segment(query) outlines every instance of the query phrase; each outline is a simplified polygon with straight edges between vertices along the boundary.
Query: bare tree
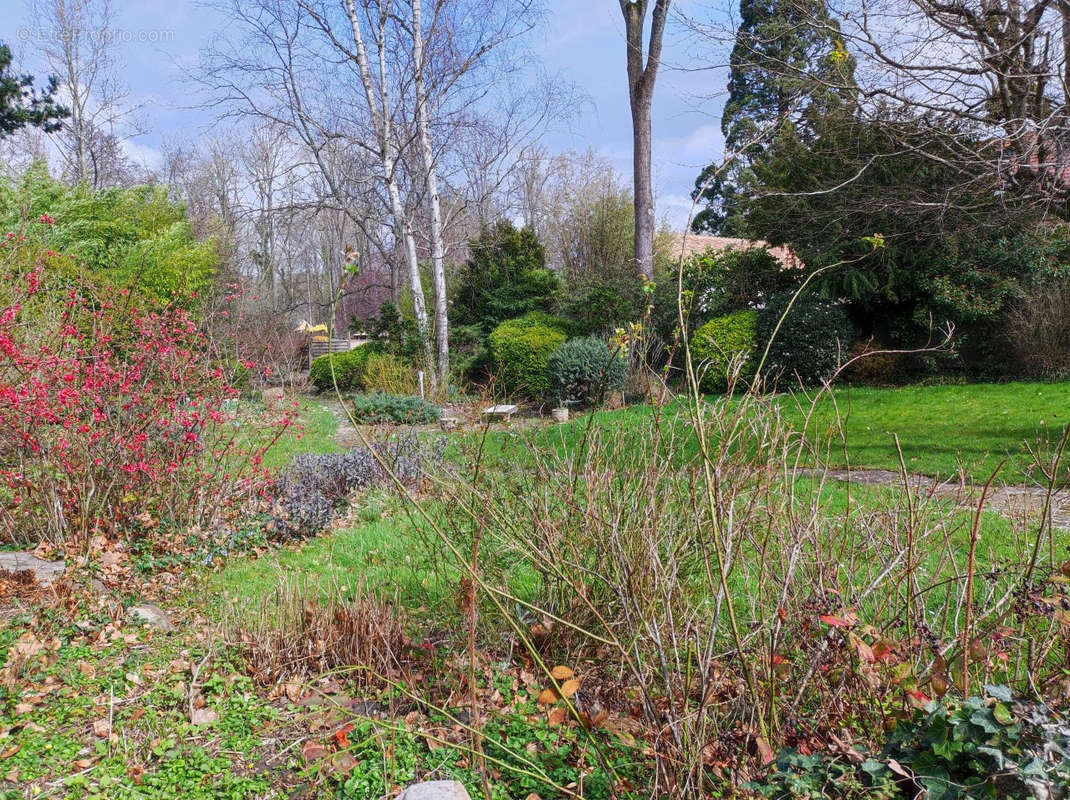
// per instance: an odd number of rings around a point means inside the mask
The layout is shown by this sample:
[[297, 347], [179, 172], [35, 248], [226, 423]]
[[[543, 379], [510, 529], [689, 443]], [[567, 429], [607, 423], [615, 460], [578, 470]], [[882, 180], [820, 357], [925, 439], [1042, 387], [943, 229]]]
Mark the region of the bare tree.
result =
[[619, 0], [625, 23], [628, 85], [633, 127], [633, 181], [635, 224], [635, 261], [640, 274], [651, 280], [654, 275], [654, 245], [655, 215], [652, 182], [651, 154], [652, 146], [651, 114], [655, 84], [661, 60], [662, 46], [671, 0], [654, 0], [648, 46], [644, 44], [644, 34], [651, 0]]
[[128, 104], [129, 93], [117, 80], [118, 63], [112, 10], [109, 0], [33, 0], [31, 10], [38, 33], [43, 39], [41, 48], [50, 70], [58, 76], [60, 89], [70, 113], [56, 137], [66, 173], [75, 181], [85, 181], [95, 186], [122, 183], [132, 170], [132, 164], [123, 156], [121, 145], [125, 139], [139, 132], [134, 119], [136, 108]]

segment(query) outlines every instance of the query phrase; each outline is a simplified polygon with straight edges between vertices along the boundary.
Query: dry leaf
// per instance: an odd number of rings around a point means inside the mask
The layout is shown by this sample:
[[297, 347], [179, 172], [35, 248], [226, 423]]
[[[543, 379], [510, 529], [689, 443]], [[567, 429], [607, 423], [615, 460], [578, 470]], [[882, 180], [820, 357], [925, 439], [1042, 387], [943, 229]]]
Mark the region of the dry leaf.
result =
[[191, 723], [194, 725], [205, 725], [210, 724], [218, 719], [218, 714], [214, 709], [206, 708], [195, 708], [191, 714]]
[[111, 732], [111, 725], [109, 720], [105, 719], [93, 721], [92, 728], [94, 735], [101, 738], [108, 738]]
[[551, 675], [555, 680], [562, 681], [570, 679], [574, 676], [574, 672], [570, 667], [559, 665], [553, 668]]
[[547, 688], [542, 691], [537, 698], [537, 702], [542, 705], [548, 705], [556, 702], [559, 698], [558, 692], [551, 688]]
[[21, 745], [17, 744], [0, 753], [0, 759], [7, 759], [11, 757], [17, 753], [21, 749]]
[[776, 759], [772, 749], [767, 740], [763, 737], [756, 737], [755, 742], [762, 760], [763, 765], [769, 764]]
[[561, 686], [560, 691], [564, 697], [569, 698], [576, 694], [580, 687], [581, 683], [579, 679], [574, 678], [564, 682]]
[[558, 706], [549, 710], [547, 717], [548, 724], [551, 726], [556, 726], [562, 724], [565, 720], [567, 715], [565, 707]]

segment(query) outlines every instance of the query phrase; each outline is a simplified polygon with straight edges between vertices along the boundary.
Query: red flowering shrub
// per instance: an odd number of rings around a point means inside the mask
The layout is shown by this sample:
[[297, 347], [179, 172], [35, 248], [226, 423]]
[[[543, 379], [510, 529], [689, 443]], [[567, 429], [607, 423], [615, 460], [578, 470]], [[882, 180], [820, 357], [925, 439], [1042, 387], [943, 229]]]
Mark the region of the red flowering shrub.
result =
[[5, 300], [0, 301], [0, 535], [5, 542], [84, 543], [91, 534], [132, 535], [146, 528], [145, 520], [176, 526], [211, 524], [221, 511], [256, 492], [259, 457], [291, 420], [277, 419], [275, 435], [261, 436], [255, 447], [244, 445], [227, 402], [238, 394], [226, 375], [213, 343], [188, 311], [176, 308], [144, 311], [130, 290], [107, 290], [73, 277], [68, 262], [52, 253], [22, 252], [16, 257], [18, 237], [9, 237], [4, 249], [7, 262]]

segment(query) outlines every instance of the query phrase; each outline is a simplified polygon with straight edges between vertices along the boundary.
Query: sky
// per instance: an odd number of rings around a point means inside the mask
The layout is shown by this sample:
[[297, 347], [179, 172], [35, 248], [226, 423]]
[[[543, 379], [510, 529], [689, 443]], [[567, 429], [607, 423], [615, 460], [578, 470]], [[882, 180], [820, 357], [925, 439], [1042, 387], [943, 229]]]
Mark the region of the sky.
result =
[[[217, 11], [194, 0], [112, 0], [121, 64], [119, 79], [131, 91], [131, 99], [141, 104], [146, 133], [127, 142], [127, 153], [150, 168], [159, 162], [161, 144], [168, 139], [196, 141], [211, 130], [214, 121], [210, 113], [196, 108], [182, 70], [196, 68], [201, 50], [225, 22]], [[549, 0], [546, 24], [532, 36], [530, 47], [549, 72], [570, 81], [586, 101], [568, 127], [550, 131], [543, 141], [551, 151], [592, 149], [609, 159], [626, 178], [631, 174], [631, 125], [625, 69], [624, 23], [617, 0]], [[681, 65], [694, 63], [696, 45], [676, 19], [667, 33], [662, 67], [656, 86], [653, 111], [654, 179], [658, 215], [675, 227], [685, 224], [690, 206], [690, 192], [701, 167], [720, 157], [723, 143], [719, 122], [725, 79], [724, 71], [683, 69]], [[42, 76], [44, 69], [39, 51], [40, 37], [48, 33], [35, 29], [24, 0], [0, 0], [4, 21], [0, 29], [0, 39], [12, 45], [21, 68]], [[700, 14], [699, 0], [677, 0], [674, 8]]]

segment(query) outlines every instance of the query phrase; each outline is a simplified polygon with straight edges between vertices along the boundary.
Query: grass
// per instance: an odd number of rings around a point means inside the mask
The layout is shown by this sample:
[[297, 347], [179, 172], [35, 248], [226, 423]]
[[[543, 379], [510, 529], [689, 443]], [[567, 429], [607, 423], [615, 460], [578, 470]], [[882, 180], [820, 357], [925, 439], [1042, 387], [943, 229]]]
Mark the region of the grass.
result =
[[[808, 423], [809, 399], [802, 395], [782, 395], [775, 399], [790, 423], [805, 435], [828, 467], [901, 469], [895, 441], [897, 436], [908, 471], [943, 478], [956, 477], [961, 469], [970, 480], [983, 483], [1003, 461], [998, 483], [1034, 483], [1038, 478], [1029, 448], [1050, 452], [1070, 420], [1070, 383], [1014, 383], [878, 388], [843, 387], [821, 396]], [[486, 441], [486, 457], [491, 464], [503, 465], [527, 458], [530, 447], [551, 448], [561, 454], [577, 450], [589, 424], [597, 429], [642, 435], [649, 424], [652, 411], [646, 404], [615, 411], [601, 411], [574, 419], [565, 425], [547, 427], [530, 436], [507, 433], [490, 435]], [[684, 466], [697, 456], [697, 446], [688, 429], [686, 402], [678, 399], [665, 405], [662, 412], [666, 424], [674, 426], [677, 440], [670, 456]], [[837, 417], [843, 422], [843, 434], [836, 428]]]
[[[974, 481], [986, 481], [1002, 460], [1006, 461], [1000, 475], [1006, 483], [1028, 482], [1035, 477], [1028, 446], [1052, 447], [1070, 420], [1070, 382], [1058, 383], [1018, 383], [838, 389], [818, 404], [811, 426], [813, 440], [829, 444], [829, 459], [832, 464], [899, 470], [900, 466], [894, 438], [898, 436], [907, 468], [911, 471], [944, 478], [956, 475], [961, 467]], [[832, 429], [837, 411], [844, 422], [846, 446], [824, 433]], [[800, 401], [784, 399], [784, 409], [801, 428], [803, 417]]]
[[299, 425], [286, 431], [264, 457], [262, 466], [271, 471], [275, 471], [287, 465], [294, 456], [303, 453], [325, 453], [337, 451], [338, 447], [334, 439], [338, 426], [338, 420], [328, 407], [317, 401], [307, 398], [300, 398], [298, 407]]
[[[479, 779], [461, 750], [430, 748], [424, 735], [400, 722], [357, 721], [349, 736], [355, 767], [344, 774], [310, 773], [297, 748], [285, 750], [286, 744], [308, 739], [307, 712], [280, 698], [269, 700], [243, 673], [240, 657], [209, 637], [163, 636], [127, 628], [107, 642], [69, 623], [55, 632], [58, 647], [24, 663], [18, 674], [22, 690], [0, 689], [0, 728], [10, 732], [0, 784], [0, 800], [24, 796], [23, 786], [46, 787], [56, 797], [217, 797], [284, 796], [295, 786], [315, 781], [326, 797], [378, 797], [427, 774], [461, 779], [475, 795]], [[463, 571], [451, 564], [434, 532], [388, 491], [374, 491], [359, 497], [349, 519], [326, 534], [254, 557], [236, 557], [199, 583], [189, 601], [196, 610], [235, 615], [269, 602], [281, 585], [302, 586], [310, 599], [354, 595], [362, 587], [400, 606], [422, 630], [461, 630], [463, 623], [457, 600]], [[976, 479], [1006, 456], [1008, 478], [1022, 479], [1029, 469], [1025, 443], [1057, 433], [1070, 406], [1070, 384], [1010, 384], [896, 389], [841, 389], [818, 406], [812, 431], [829, 429], [835, 402], [843, 412], [849, 445], [846, 455], [833, 449], [830, 462], [897, 469], [892, 433], [899, 435], [909, 470], [950, 475], [962, 462]], [[837, 532], [838, 553], [821, 553], [833, 567], [826, 588], [837, 587], [845, 598], [882, 568], [881, 554], [901, 532], [904, 506], [901, 487], [863, 487], [831, 481], [816, 489], [805, 479], [796, 485], [797, 503], [819, 507], [820, 531]], [[532, 470], [539, 451], [576, 452], [589, 424], [615, 434], [616, 457], [625, 460], [648, 429], [652, 409], [639, 406], [524, 432], [493, 431], [482, 442], [502, 503]], [[532, 753], [539, 771], [563, 786], [577, 779], [576, 753], [587, 744], [576, 727], [550, 726], [531, 695], [506, 680], [497, 688], [508, 708], [487, 720], [487, 753], [508, 762], [512, 752]], [[972, 514], [935, 500], [917, 510], [916, 525], [935, 532], [920, 557], [929, 588], [923, 601], [934, 615], [955, 601], [954, 584], [936, 578], [961, 573]], [[264, 462], [278, 470], [299, 453], [336, 451], [337, 419], [329, 408], [311, 399], [299, 403], [303, 430], [287, 432]], [[977, 560], [985, 571], [1017, 563], [1028, 548], [1030, 530], [989, 512], [983, 518]], [[488, 537], [485, 556], [506, 588], [522, 599], [537, 602], [541, 587], [523, 553], [493, 550], [502, 543]], [[419, 502], [463, 549], [472, 525], [442, 495], [428, 491]], [[496, 783], [494, 798], [544, 792], [545, 782], [517, 771]], [[669, 455], [685, 462], [694, 456], [694, 443], [681, 419], [686, 407], [678, 401], [664, 410], [680, 438]], [[750, 564], [741, 564], [732, 577], [734, 594], [743, 605], [760, 596]], [[190, 723], [190, 696], [193, 685], [218, 716], [209, 726]], [[624, 748], [610, 750], [622, 774], [649, 774], [649, 765]], [[480, 441], [475, 435], [454, 438], [451, 456], [462, 466]], [[0, 628], [0, 654], [32, 625], [27, 618]], [[877, 593], [861, 616], [886, 614], [899, 600]], [[778, 401], [798, 428], [802, 418], [798, 402], [784, 395]], [[94, 735], [93, 724], [110, 718], [116, 740]], [[882, 544], [866, 540], [870, 528], [889, 532]], [[591, 797], [607, 796], [608, 788], [588, 784]], [[94, 631], [110, 624], [110, 616], [91, 620]], [[282, 751], [270, 767], [264, 765], [273, 748]], [[35, 697], [32, 713], [21, 703]], [[514, 506], [523, 525], [523, 505]], [[217, 598], [208, 609], [203, 597]]]

